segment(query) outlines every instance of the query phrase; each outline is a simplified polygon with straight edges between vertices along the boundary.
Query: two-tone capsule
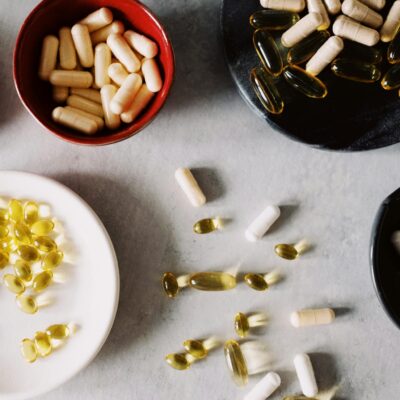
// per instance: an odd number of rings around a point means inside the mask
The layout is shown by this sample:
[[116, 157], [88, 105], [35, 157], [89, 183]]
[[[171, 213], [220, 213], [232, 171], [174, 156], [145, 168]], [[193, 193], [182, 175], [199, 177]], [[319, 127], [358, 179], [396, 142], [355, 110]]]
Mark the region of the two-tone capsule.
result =
[[247, 273], [243, 279], [246, 284], [251, 288], [258, 291], [264, 291], [268, 289], [272, 285], [276, 283], [280, 280], [280, 276], [277, 271], [273, 271], [265, 274], [253, 273]]
[[269, 32], [267, 28], [261, 28], [256, 30], [253, 34], [253, 44], [257, 54], [266, 71], [267, 71], [274, 76], [277, 76], [281, 74], [283, 67], [282, 60], [276, 43], [273, 37]]
[[239, 337], [243, 338], [247, 336], [252, 328], [258, 328], [267, 325], [267, 319], [266, 315], [262, 313], [246, 314], [240, 312], [235, 315], [234, 322], [234, 328]]
[[300, 18], [298, 13], [288, 11], [284, 10], [279, 10], [265, 9], [257, 11], [250, 16], [250, 24], [254, 29], [264, 28], [270, 30], [286, 30], [297, 22]]
[[309, 249], [310, 245], [309, 244], [306, 240], [302, 240], [295, 244], [280, 244], [276, 245], [274, 249], [276, 255], [287, 260], [294, 260]]
[[368, 64], [363, 62], [341, 58], [334, 61], [331, 65], [331, 69], [334, 74], [338, 77], [364, 83], [373, 83], [379, 80], [381, 76], [381, 71], [376, 65], [372, 64]]
[[169, 298], [174, 298], [178, 294], [180, 289], [188, 286], [189, 284], [189, 275], [182, 275], [178, 277], [177, 277], [171, 272], [165, 272], [163, 275], [162, 280], [162, 284], [164, 291]]
[[197, 359], [202, 359], [206, 357], [212, 349], [216, 348], [220, 345], [220, 341], [215, 337], [211, 337], [206, 339], [200, 340], [194, 339], [184, 340], [183, 346], [187, 352], [187, 353], [191, 355]]

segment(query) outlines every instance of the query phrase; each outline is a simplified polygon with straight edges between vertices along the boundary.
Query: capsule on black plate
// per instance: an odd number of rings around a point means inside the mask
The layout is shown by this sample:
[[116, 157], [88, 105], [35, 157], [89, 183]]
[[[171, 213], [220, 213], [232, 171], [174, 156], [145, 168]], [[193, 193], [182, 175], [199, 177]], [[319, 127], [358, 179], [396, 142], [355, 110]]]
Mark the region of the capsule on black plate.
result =
[[394, 38], [390, 43], [387, 52], [387, 58], [390, 64], [395, 64], [400, 62], [400, 31], [398, 31]]
[[265, 28], [269, 30], [285, 30], [296, 23], [300, 18], [298, 14], [290, 11], [282, 10], [265, 9], [257, 11], [250, 16], [250, 25], [256, 29], [261, 28]]
[[368, 83], [373, 83], [379, 80], [381, 76], [381, 72], [379, 68], [375, 65], [353, 60], [342, 58], [340, 58], [333, 61], [331, 65], [331, 69], [333, 73], [339, 77], [359, 82]]
[[382, 87], [386, 90], [390, 90], [395, 89], [400, 87], [400, 64], [395, 64], [397, 65], [392, 66], [386, 73], [382, 79], [381, 83]]
[[373, 47], [368, 46], [349, 40], [344, 40], [344, 48], [341, 53], [341, 58], [349, 59], [367, 63], [370, 64], [379, 64], [382, 60], [382, 55], [381, 51]]
[[282, 73], [283, 65], [282, 60], [276, 43], [274, 39], [267, 29], [257, 29], [253, 35], [253, 43], [256, 51], [265, 69], [273, 75], [276, 76]]

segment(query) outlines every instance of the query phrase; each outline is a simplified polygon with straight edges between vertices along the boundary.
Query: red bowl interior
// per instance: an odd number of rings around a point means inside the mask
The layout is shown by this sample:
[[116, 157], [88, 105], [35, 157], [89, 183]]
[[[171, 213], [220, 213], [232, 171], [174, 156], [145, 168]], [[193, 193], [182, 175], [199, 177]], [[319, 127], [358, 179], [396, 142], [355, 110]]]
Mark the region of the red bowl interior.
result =
[[[174, 56], [172, 46], [163, 27], [149, 9], [136, 0], [43, 0], [27, 17], [20, 30], [14, 52], [14, 80], [19, 96], [26, 107], [36, 120], [54, 134], [65, 140], [76, 143], [90, 145], [101, 145], [113, 143], [127, 138], [137, 133], [149, 123], [154, 118], [165, 102], [171, 87], [174, 75]], [[157, 59], [163, 78], [163, 89], [155, 95], [151, 102], [137, 119], [132, 124], [122, 124], [118, 131], [105, 130], [94, 136], [84, 136], [73, 130], [54, 123], [50, 115], [56, 105], [52, 99], [51, 87], [50, 83], [39, 79], [38, 74], [39, 61], [43, 37], [49, 34], [58, 35], [58, 30], [63, 26], [71, 26], [91, 12], [101, 7], [107, 7], [112, 10], [115, 20], [121, 20], [125, 25], [125, 29], [133, 29], [144, 34], [156, 42], [159, 47], [159, 53]]]

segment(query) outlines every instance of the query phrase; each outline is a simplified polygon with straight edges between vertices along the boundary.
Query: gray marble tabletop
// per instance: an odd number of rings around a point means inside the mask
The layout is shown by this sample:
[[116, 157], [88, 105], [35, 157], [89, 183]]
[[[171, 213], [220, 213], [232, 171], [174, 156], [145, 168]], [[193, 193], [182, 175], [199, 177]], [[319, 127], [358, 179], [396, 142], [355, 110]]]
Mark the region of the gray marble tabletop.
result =
[[[18, 28], [37, 0], [0, 0], [0, 169], [29, 171], [51, 177], [71, 187], [91, 205], [103, 221], [115, 245], [121, 271], [121, 295], [118, 313], [109, 339], [92, 364], [63, 386], [40, 398], [53, 400], [82, 399], [194, 399], [240, 399], [258, 379], [252, 377], [248, 388], [238, 389], [230, 380], [221, 348], [185, 372], [175, 371], [164, 363], [165, 354], [180, 350], [183, 340], [215, 334], [225, 338], [234, 337], [233, 316], [238, 311], [265, 310], [271, 321], [260, 339], [266, 343], [272, 355], [271, 368], [282, 374], [283, 384], [273, 400], [300, 391], [291, 360], [297, 352], [311, 352], [320, 389], [338, 388], [335, 400], [393, 400], [400, 397], [400, 332], [386, 316], [375, 295], [370, 275], [368, 254], [371, 225], [380, 201], [399, 186], [399, 145], [369, 152], [347, 154], [315, 150], [285, 138], [254, 116], [236, 92], [224, 62], [219, 35], [219, 0], [194, 0], [146, 1], [166, 26], [174, 45], [177, 66], [176, 81], [167, 104], [155, 121], [137, 136], [118, 144], [96, 148], [81, 147], [66, 143], [50, 135], [34, 121], [19, 101], [12, 80], [12, 53]], [[166, 298], [160, 288], [160, 275], [167, 270], [182, 272], [226, 268], [238, 263], [247, 271], [264, 271], [279, 267], [286, 279], [266, 293], [257, 293], [243, 286], [226, 293], [185, 292], [172, 301]], [[293, 309], [330, 305], [343, 311], [331, 326], [296, 330], [289, 325], [288, 316]], [[269, 203], [285, 205], [283, 216], [268, 236], [256, 243], [249, 243], [244, 238], [245, 227]], [[193, 167], [210, 201], [199, 210], [191, 207], [174, 181], [174, 170], [180, 166]], [[278, 259], [272, 252], [276, 242], [291, 242], [307, 236], [315, 248], [294, 263]], [[197, 218], [219, 215], [233, 219], [224, 231], [200, 237], [192, 233], [191, 226]]]

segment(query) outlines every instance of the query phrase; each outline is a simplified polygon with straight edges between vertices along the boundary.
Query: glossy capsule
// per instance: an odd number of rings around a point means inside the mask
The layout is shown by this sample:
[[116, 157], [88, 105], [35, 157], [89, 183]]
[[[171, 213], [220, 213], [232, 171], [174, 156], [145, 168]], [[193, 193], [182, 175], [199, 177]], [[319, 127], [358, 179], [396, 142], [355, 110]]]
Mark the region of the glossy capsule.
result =
[[14, 234], [18, 242], [25, 244], [30, 244], [32, 240], [31, 232], [29, 228], [25, 223], [21, 222], [16, 222], [14, 226]]
[[208, 291], [223, 291], [232, 289], [236, 287], [236, 277], [230, 274], [223, 272], [201, 272], [190, 275], [190, 286], [195, 289], [199, 290]]
[[386, 73], [382, 79], [381, 83], [382, 87], [386, 90], [392, 90], [400, 87], [400, 64], [396, 64], [391, 67]]
[[4, 225], [8, 224], [9, 218], [8, 210], [4, 209], [0, 209], [0, 225]]
[[33, 314], [37, 312], [38, 310], [38, 306], [36, 301], [34, 297], [32, 296], [26, 296], [22, 294], [23, 295], [20, 295], [16, 296], [16, 302], [20, 309], [24, 312], [29, 314]]
[[354, 60], [350, 60], [341, 58], [333, 61], [331, 65], [331, 69], [333, 73], [339, 77], [359, 82], [366, 83], [373, 83], [379, 80], [381, 76], [380, 69], [376, 65], [364, 63]]
[[381, 51], [374, 47], [367, 46], [353, 41], [348, 40], [344, 40], [344, 48], [341, 53], [341, 58], [352, 60], [355, 60], [369, 64], [379, 64], [382, 60], [382, 55]]
[[36, 361], [37, 357], [37, 350], [35, 344], [31, 339], [26, 338], [21, 341], [20, 350], [21, 348], [21, 353], [25, 360], [30, 363]]
[[62, 261], [64, 256], [63, 254], [64, 253], [59, 250], [53, 250], [49, 252], [43, 257], [41, 265], [43, 270], [49, 270], [53, 269], [57, 267], [61, 264]]
[[0, 239], [0, 250], [2, 250], [4, 252], [15, 252], [18, 247], [18, 245], [15, 238], [9, 236], [2, 239]]
[[266, 28], [262, 28], [256, 30], [253, 34], [253, 44], [257, 54], [266, 71], [273, 75], [273, 76], [277, 76], [281, 74], [283, 68], [283, 64], [276, 42], [272, 36]]
[[47, 270], [38, 274], [33, 278], [32, 287], [35, 292], [40, 292], [44, 290], [51, 284], [53, 279], [53, 275], [51, 271]]
[[17, 260], [14, 265], [14, 269], [15, 275], [23, 281], [28, 282], [32, 280], [32, 270], [29, 264], [26, 262], [22, 260]]
[[162, 281], [162, 285], [164, 290], [168, 297], [173, 298], [178, 294], [179, 290], [178, 282], [176, 277], [173, 273], [169, 272], [167, 272], [163, 274]]
[[10, 274], [5, 274], [3, 277], [3, 281], [5, 286], [12, 292], [16, 294], [22, 294], [25, 290], [25, 286], [22, 280], [18, 277], [14, 275]]
[[263, 106], [269, 113], [276, 114], [282, 114], [284, 107], [284, 103], [280, 94], [273, 80], [273, 78], [264, 68], [258, 67], [252, 70], [250, 75], [250, 79], [254, 90], [258, 98]]
[[38, 353], [41, 357], [45, 357], [47, 356], [51, 353], [52, 349], [52, 348], [50, 337], [44, 332], [39, 331], [35, 333], [34, 342]]
[[15, 222], [22, 221], [23, 219], [23, 207], [20, 201], [16, 200], [17, 199], [13, 199], [9, 201], [8, 206], [8, 213], [11, 220]]
[[254, 29], [264, 28], [270, 30], [285, 30], [293, 25], [300, 19], [299, 14], [292, 12], [284, 10], [263, 9], [255, 12], [250, 17], [250, 24]]
[[387, 59], [389, 63], [394, 64], [399, 63], [400, 61], [400, 32], [399, 30], [393, 39], [390, 43], [387, 50]]
[[234, 340], [229, 340], [225, 342], [224, 349], [225, 359], [230, 373], [235, 383], [239, 386], [243, 386], [247, 384], [248, 380], [248, 372], [246, 363], [238, 342]]
[[0, 225], [0, 239], [3, 239], [7, 237], [9, 233], [9, 229], [5, 226], [4, 225]]
[[55, 324], [50, 326], [46, 329], [46, 333], [50, 339], [61, 340], [66, 339], [70, 334], [70, 330], [67, 324]]
[[0, 269], [3, 269], [8, 265], [9, 261], [9, 257], [7, 253], [2, 251], [0, 251]]
[[267, 319], [265, 315], [261, 313], [256, 313], [251, 315], [247, 315], [240, 312], [235, 315], [234, 323], [234, 327], [237, 334], [242, 338], [247, 337], [249, 333], [251, 328], [260, 327], [266, 325]]
[[179, 370], [184, 370], [188, 369], [195, 360], [195, 358], [189, 354], [183, 353], [177, 353], [173, 354], [168, 354], [165, 358], [166, 362], [173, 368]]
[[28, 262], [33, 262], [38, 260], [39, 258], [39, 254], [38, 250], [34, 247], [29, 245], [22, 245], [18, 246], [17, 251], [18, 255], [24, 260]]
[[39, 236], [34, 239], [33, 244], [34, 244], [36, 248], [43, 252], [49, 252], [57, 249], [57, 245], [54, 241], [54, 240], [46, 236]]
[[265, 275], [253, 273], [249, 273], [244, 276], [244, 280], [247, 285], [253, 289], [259, 291], [264, 291], [268, 289], [269, 285], [264, 276]]
[[283, 73], [286, 80], [292, 87], [308, 97], [317, 99], [321, 99], [327, 96], [328, 92], [327, 88], [323, 82], [317, 78], [307, 72], [303, 69], [295, 65], [291, 65], [286, 68]]
[[296, 259], [299, 255], [299, 253], [296, 248], [295, 245], [289, 244], [279, 244], [275, 246], [275, 252], [278, 256], [287, 260], [292, 260]]
[[39, 207], [37, 203], [32, 201], [28, 201], [24, 206], [24, 220], [26, 224], [31, 225], [38, 220], [39, 212]]
[[45, 219], [37, 221], [31, 225], [31, 232], [35, 235], [41, 236], [45, 236], [49, 234], [53, 231], [54, 227], [54, 223], [51, 220]]
[[221, 218], [217, 217], [215, 218], [208, 218], [200, 220], [195, 223], [193, 227], [193, 231], [198, 234], [207, 234], [222, 228], [222, 222]]
[[329, 32], [326, 29], [321, 31], [316, 31], [304, 39], [299, 42], [290, 49], [287, 55], [287, 59], [289, 64], [301, 64], [305, 62], [311, 58], [322, 45], [330, 36]]
[[184, 341], [183, 346], [187, 352], [197, 359], [201, 359], [206, 357], [208, 353], [208, 351], [204, 346], [202, 341], [198, 340], [188, 340]]

